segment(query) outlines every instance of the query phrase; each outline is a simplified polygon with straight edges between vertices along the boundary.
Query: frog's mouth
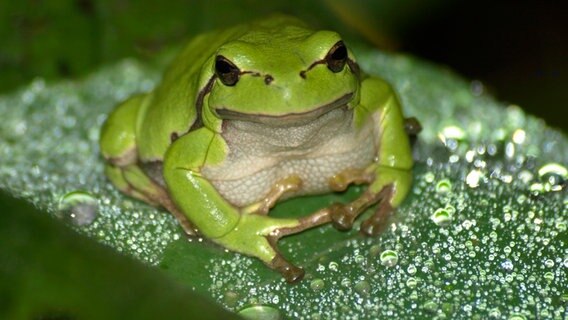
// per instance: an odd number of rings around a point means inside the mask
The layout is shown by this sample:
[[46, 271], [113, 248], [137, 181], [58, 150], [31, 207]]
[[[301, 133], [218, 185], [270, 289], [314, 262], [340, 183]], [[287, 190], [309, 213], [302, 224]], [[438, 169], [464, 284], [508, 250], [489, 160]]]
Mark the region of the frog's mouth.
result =
[[352, 100], [353, 94], [352, 92], [346, 94], [339, 98], [329, 103], [309, 111], [300, 113], [292, 113], [284, 115], [275, 115], [255, 114], [243, 113], [223, 108], [215, 109], [219, 117], [226, 120], [234, 120], [247, 121], [278, 126], [284, 126], [292, 124], [301, 124], [313, 121], [315, 119], [338, 108], [347, 107], [347, 104]]

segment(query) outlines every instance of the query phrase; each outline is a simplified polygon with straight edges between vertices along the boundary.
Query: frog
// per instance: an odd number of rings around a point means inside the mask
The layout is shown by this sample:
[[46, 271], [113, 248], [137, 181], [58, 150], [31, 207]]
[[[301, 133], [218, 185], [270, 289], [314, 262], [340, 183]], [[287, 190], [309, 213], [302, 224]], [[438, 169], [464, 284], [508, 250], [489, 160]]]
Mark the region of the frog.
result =
[[[370, 236], [378, 235], [387, 218], [403, 201], [411, 188], [413, 160], [408, 127], [415, 128], [417, 123], [404, 117], [399, 97], [388, 81], [362, 71], [353, 53], [338, 32], [315, 29], [295, 17], [276, 15], [227, 28], [201, 34], [190, 40], [166, 69], [161, 80], [152, 90], [135, 94], [117, 105], [104, 122], [100, 136], [100, 151], [104, 159], [104, 172], [113, 185], [127, 195], [171, 212], [188, 236], [202, 237], [230, 251], [257, 258], [292, 284], [304, 276], [305, 270], [284, 257], [277, 246], [280, 238], [329, 223], [339, 230], [352, 230], [356, 218], [369, 208], [374, 208], [372, 214], [360, 224], [361, 233]], [[351, 185], [362, 185], [363, 191], [350, 203], [335, 203], [302, 217], [272, 217], [268, 214], [277, 202], [294, 197], [344, 191]]]

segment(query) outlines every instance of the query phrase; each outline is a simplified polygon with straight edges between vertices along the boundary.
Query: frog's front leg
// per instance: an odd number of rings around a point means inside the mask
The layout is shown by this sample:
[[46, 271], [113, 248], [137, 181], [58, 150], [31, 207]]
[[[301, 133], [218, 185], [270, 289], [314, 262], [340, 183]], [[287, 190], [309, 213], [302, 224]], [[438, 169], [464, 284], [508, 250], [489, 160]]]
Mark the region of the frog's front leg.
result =
[[[202, 235], [227, 249], [258, 258], [270, 267], [280, 272], [288, 282], [294, 282], [299, 280], [303, 277], [304, 271], [287, 261], [279, 252], [277, 248], [277, 241], [285, 235], [298, 232], [313, 226], [329, 222], [329, 215], [327, 211], [306, 218], [294, 219], [274, 218], [261, 214], [247, 214], [244, 209], [234, 206], [222, 197], [215, 188], [201, 173], [201, 169], [205, 166], [213, 166], [223, 161], [227, 152], [227, 147], [221, 136], [206, 128], [202, 128], [180, 138], [173, 143], [166, 154], [164, 164], [164, 178], [170, 194], [176, 205], [195, 226]], [[293, 181], [282, 188], [282, 192], [292, 189], [298, 184]], [[276, 196], [280, 191], [275, 191]]]
[[361, 104], [355, 111], [355, 125], [361, 125], [370, 117], [374, 123], [377, 153], [376, 161], [360, 174], [360, 180], [368, 179], [369, 185], [366, 191], [357, 199], [351, 203], [344, 205], [334, 205], [331, 214], [331, 218], [335, 227], [339, 229], [350, 229], [355, 218], [370, 206], [378, 202], [378, 206], [374, 215], [361, 224], [361, 231], [368, 235], [376, 235], [384, 223], [385, 218], [391, 213], [393, 209], [399, 206], [409, 191], [412, 179], [411, 170], [413, 164], [410, 144], [405, 127], [405, 122], [399, 102], [392, 88], [385, 82], [377, 78], [371, 77], [363, 81], [361, 89]]

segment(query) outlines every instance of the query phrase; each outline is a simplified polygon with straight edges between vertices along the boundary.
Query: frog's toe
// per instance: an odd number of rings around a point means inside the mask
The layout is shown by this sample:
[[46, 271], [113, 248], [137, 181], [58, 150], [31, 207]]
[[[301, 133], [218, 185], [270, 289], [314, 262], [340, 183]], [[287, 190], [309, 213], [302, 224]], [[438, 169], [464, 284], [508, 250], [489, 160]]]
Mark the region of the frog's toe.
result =
[[303, 269], [296, 266], [284, 259], [281, 254], [277, 254], [270, 263], [269, 266], [279, 272], [285, 279], [289, 283], [294, 283], [300, 281], [303, 277], [305, 273]]
[[334, 227], [338, 230], [343, 230], [341, 231], [350, 230], [352, 227], [355, 216], [348, 207], [342, 204], [338, 203], [334, 203], [329, 207], [331, 220]]
[[382, 232], [386, 228], [388, 219], [394, 211], [392, 204], [391, 206], [392, 185], [385, 188], [387, 195], [377, 206], [375, 213], [371, 217], [361, 223], [360, 232], [367, 236], [375, 236]]

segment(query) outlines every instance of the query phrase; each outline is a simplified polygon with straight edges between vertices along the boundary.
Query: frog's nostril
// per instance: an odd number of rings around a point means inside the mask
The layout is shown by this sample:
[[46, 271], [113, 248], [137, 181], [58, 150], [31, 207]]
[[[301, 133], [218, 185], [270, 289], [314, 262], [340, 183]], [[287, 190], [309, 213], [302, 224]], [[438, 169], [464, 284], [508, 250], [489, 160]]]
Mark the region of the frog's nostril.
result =
[[264, 79], [265, 84], [267, 85], [271, 84], [274, 79], [271, 75], [266, 75]]

